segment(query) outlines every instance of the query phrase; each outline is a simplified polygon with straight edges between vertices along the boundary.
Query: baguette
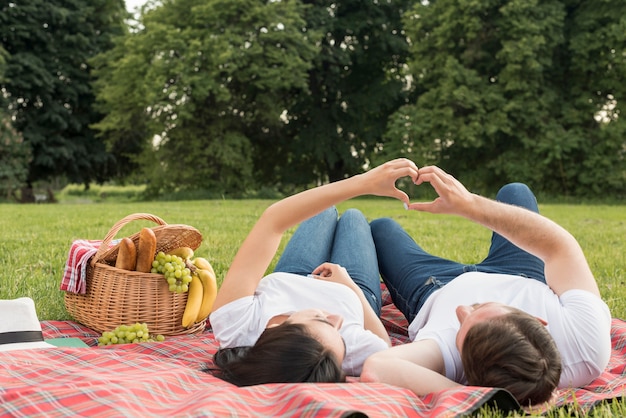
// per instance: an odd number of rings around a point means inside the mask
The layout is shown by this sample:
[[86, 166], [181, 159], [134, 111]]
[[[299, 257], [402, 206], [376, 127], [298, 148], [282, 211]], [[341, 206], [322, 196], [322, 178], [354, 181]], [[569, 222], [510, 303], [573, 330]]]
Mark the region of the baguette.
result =
[[116, 268], [132, 271], [136, 270], [137, 254], [137, 249], [133, 241], [130, 238], [126, 237], [122, 239], [118, 245], [118, 253], [115, 265]]
[[142, 228], [139, 235], [136, 271], [147, 273], [151, 271], [153, 262], [155, 257], [157, 242], [156, 236], [153, 230], [149, 228]]

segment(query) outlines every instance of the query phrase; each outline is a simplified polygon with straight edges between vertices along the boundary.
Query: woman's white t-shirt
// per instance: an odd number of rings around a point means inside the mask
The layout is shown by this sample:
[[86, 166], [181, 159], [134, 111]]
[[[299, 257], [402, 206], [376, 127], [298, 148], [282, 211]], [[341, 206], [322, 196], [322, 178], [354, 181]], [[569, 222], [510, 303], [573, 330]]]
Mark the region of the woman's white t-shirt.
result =
[[365, 359], [371, 354], [389, 348], [384, 340], [364, 328], [364, 319], [363, 308], [357, 295], [349, 288], [340, 284], [288, 273], [272, 273], [261, 280], [254, 294], [233, 301], [221, 307], [211, 314], [209, 318], [214, 334], [221, 347], [226, 348], [240, 346], [250, 346], [254, 344], [265, 329], [269, 320], [276, 315], [287, 314], [306, 309], [319, 309], [343, 316], [343, 322], [339, 331], [346, 345], [346, 355], [342, 364], [342, 369], [347, 375], [359, 376]]
[[456, 306], [490, 302], [498, 302], [517, 308], [547, 321], [547, 328], [554, 340], [562, 358], [562, 372], [558, 388], [584, 386], [597, 377], [607, 366], [611, 350], [610, 330], [611, 324], [611, 315], [606, 303], [592, 293], [578, 289], [566, 291], [559, 297], [545, 284], [535, 280], [518, 276], [475, 272], [469, 272], [461, 275], [432, 294], [409, 326], [409, 336], [412, 341], [430, 339], [437, 341], [444, 359], [446, 375], [449, 379], [462, 384], [467, 384], [459, 352], [456, 346], [456, 335], [460, 325], [455, 312]]

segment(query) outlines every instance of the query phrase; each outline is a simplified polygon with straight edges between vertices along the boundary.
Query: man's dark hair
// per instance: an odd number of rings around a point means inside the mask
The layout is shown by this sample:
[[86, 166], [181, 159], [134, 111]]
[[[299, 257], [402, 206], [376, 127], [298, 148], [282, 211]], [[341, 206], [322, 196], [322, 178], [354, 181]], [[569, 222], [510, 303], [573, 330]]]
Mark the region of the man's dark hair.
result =
[[545, 327], [536, 317], [514, 308], [512, 312], [472, 326], [468, 331], [462, 345], [462, 361], [469, 385], [504, 388], [511, 392], [522, 406], [536, 405], [549, 400], [560, 379], [561, 371], [561, 358], [553, 339]]

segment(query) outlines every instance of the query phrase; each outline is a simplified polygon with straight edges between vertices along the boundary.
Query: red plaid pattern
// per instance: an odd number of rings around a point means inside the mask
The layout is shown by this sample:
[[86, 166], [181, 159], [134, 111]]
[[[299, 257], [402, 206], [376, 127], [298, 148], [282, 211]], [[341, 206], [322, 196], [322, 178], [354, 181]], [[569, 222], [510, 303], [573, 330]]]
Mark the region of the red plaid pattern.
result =
[[[497, 404], [502, 409], [517, 409], [517, 404], [507, 392], [493, 388], [466, 387], [434, 393], [422, 398], [417, 397], [407, 390], [383, 384], [364, 384], [355, 380], [342, 384], [272, 384], [238, 388], [202, 371], [213, 367], [212, 354], [217, 350], [217, 344], [210, 329], [199, 335], [168, 337], [165, 342], [96, 347], [99, 334], [74, 322], [64, 321], [43, 321], [42, 326], [45, 338], [78, 337], [93, 347], [38, 349], [0, 353], [0, 416], [73, 416], [106, 417], [137, 416], [268, 416], [338, 417], [358, 413], [371, 417], [465, 416], [485, 404]], [[601, 376], [585, 388], [559, 392], [556, 406], [575, 405], [582, 413], [589, 412], [599, 401], [623, 397], [626, 392], [626, 321], [613, 318], [612, 327], [613, 350], [610, 364]], [[387, 303], [383, 311], [385, 323], [395, 344], [407, 342], [406, 322], [394, 306]]]
[[86, 290], [86, 269], [90, 258], [95, 255], [102, 241], [98, 240], [76, 240], [71, 244], [60, 287], [60, 290], [75, 293], [85, 294]]

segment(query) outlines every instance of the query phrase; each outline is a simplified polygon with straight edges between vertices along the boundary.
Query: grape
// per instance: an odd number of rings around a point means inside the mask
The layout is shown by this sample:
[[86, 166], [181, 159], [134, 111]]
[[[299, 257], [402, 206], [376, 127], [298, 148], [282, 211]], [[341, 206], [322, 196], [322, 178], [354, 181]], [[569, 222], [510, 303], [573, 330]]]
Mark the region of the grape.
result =
[[176, 293], [184, 293], [188, 291], [188, 286], [192, 279], [190, 270], [186, 265], [185, 260], [178, 256], [165, 253], [162, 251], [157, 254], [153, 263], [151, 272], [164, 275], [167, 282], [169, 290]]
[[105, 331], [98, 339], [98, 346], [112, 345], [115, 344], [137, 343], [161, 341], [165, 341], [165, 337], [161, 335], [151, 336], [146, 323], [136, 323], [132, 325], [121, 325], [117, 327], [112, 331]]

